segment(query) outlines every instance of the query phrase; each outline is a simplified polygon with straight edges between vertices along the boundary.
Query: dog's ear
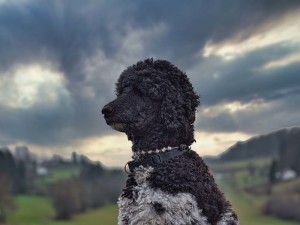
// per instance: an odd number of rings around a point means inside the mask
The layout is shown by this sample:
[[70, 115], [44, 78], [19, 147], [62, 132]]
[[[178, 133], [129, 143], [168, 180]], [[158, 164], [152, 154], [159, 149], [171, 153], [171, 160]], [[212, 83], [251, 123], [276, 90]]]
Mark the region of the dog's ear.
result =
[[189, 92], [182, 96], [182, 93], [174, 90], [169, 90], [173, 87], [168, 87], [170, 88], [165, 89], [165, 95], [163, 98], [161, 106], [161, 117], [169, 133], [170, 132], [177, 132], [181, 134], [182, 139], [190, 140], [190, 142], [194, 142], [193, 135], [193, 124], [195, 120], [195, 112], [196, 108], [199, 104], [199, 96], [193, 92]]
[[165, 90], [166, 92], [161, 104], [161, 117], [169, 131], [175, 131], [181, 129], [185, 122], [186, 123], [184, 116], [185, 112], [184, 108], [182, 107], [184, 103], [182, 97], [181, 97], [179, 92], [174, 91], [170, 94], [170, 90]]

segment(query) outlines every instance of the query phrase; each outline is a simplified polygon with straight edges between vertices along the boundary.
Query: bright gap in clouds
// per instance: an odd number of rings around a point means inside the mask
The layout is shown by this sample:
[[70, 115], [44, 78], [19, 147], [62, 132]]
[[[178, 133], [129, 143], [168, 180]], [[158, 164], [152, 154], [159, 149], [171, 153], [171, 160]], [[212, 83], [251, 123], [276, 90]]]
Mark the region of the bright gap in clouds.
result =
[[38, 155], [42, 155], [46, 156], [51, 157], [53, 153], [57, 153], [67, 158], [71, 157], [72, 152], [76, 152], [78, 154], [83, 154], [90, 159], [95, 161], [99, 161], [106, 166], [121, 167], [125, 165], [125, 163], [132, 159], [131, 158], [132, 153], [131, 148], [131, 142], [127, 140], [127, 135], [119, 133], [105, 135], [89, 137], [83, 139], [79, 139], [67, 145], [53, 146], [49, 146], [45, 147], [41, 146], [29, 145], [25, 143], [18, 143], [18, 145], [27, 145], [32, 151]]
[[215, 156], [223, 152], [238, 141], [244, 141], [250, 138], [252, 136], [250, 135], [245, 133], [239, 132], [233, 132], [229, 133], [221, 132], [202, 132], [196, 131], [195, 133], [195, 137], [196, 143], [192, 144], [192, 149], [196, 151], [202, 156], [214, 155]]
[[215, 43], [210, 40], [205, 44], [202, 54], [205, 58], [213, 55], [219, 56], [226, 60], [232, 60], [247, 53], [256, 49], [263, 48], [271, 45], [285, 43], [294, 44], [300, 47], [300, 28], [299, 24], [300, 18], [300, 10], [288, 14], [277, 20], [269, 21], [253, 31], [246, 30], [242, 31], [236, 35], [220, 43]]
[[0, 76], [0, 90], [1, 88], [0, 104], [7, 107], [24, 109], [32, 107], [38, 104], [45, 104], [49, 105], [54, 104], [58, 101], [61, 96], [69, 97], [69, 92], [64, 88], [65, 82], [62, 74], [46, 66], [38, 64], [31, 64], [29, 65], [18, 65], [12, 70]]
[[273, 61], [269, 62], [262, 67], [262, 68], [267, 70], [268, 69], [275, 69], [281, 67], [287, 66], [293, 63], [300, 63], [300, 53], [295, 53]]
[[[131, 142], [127, 140], [126, 134], [110, 134], [97, 137], [90, 137], [85, 139], [79, 140], [70, 145], [64, 147], [62, 146], [59, 147], [61, 154], [67, 157], [70, 157], [72, 152], [76, 150], [78, 154], [84, 154], [92, 160], [98, 160], [102, 163], [107, 166], [114, 167], [122, 167], [130, 160], [132, 160]], [[192, 144], [192, 149], [198, 152], [201, 156], [208, 155], [217, 155], [226, 150], [232, 145], [239, 141], [246, 140], [252, 136], [247, 134], [239, 132], [227, 133], [218, 132], [214, 133], [206, 132], [202, 132], [196, 131], [195, 134], [196, 143]], [[48, 150], [44, 149], [41, 151], [37, 148], [32, 148], [36, 153], [41, 152], [57, 152], [57, 149], [52, 149], [49, 146]]]
[[[217, 116], [219, 114], [225, 111], [230, 113], [241, 112], [249, 110], [254, 111], [261, 110], [268, 106], [268, 103], [265, 102], [261, 99], [256, 99], [245, 103], [243, 103], [239, 101], [228, 102], [222, 103], [209, 107], [204, 108], [202, 111], [206, 116], [211, 117]], [[201, 116], [202, 115], [198, 116], [201, 117]]]
[[[19, 143], [16, 145], [27, 145], [30, 149], [30, 150], [38, 155], [46, 156], [50, 157], [55, 152], [67, 158], [71, 157], [72, 152], [76, 152], [79, 154], [83, 154], [90, 158], [91, 160], [98, 161], [109, 167], [123, 167], [128, 161], [132, 160], [131, 142], [127, 140], [126, 134], [112, 134], [95, 137], [89, 137], [85, 139], [78, 140], [69, 145], [52, 147], [29, 145], [25, 143]], [[195, 135], [196, 143], [192, 144], [192, 149], [202, 156], [217, 155], [226, 150], [238, 141], [243, 141], [248, 139], [252, 136], [241, 132], [226, 133], [218, 132], [205, 132], [195, 131]], [[15, 146], [9, 146], [13, 148]]]

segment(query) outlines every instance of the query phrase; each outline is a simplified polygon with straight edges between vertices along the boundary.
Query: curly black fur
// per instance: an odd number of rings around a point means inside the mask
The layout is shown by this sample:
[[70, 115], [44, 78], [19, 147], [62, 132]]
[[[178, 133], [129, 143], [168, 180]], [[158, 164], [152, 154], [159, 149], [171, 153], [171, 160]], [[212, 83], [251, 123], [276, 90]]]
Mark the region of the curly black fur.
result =
[[116, 85], [116, 93], [118, 98], [104, 107], [104, 111], [113, 109], [114, 113], [113, 117], [109, 116], [106, 117], [108, 124], [113, 126], [118, 123], [117, 130], [125, 132], [129, 140], [133, 141], [133, 151], [157, 149], [167, 146], [177, 146], [181, 144], [191, 145], [194, 141], [193, 130], [194, 132], [193, 123], [195, 119], [195, 110], [199, 103], [199, 98], [193, 90], [192, 86], [185, 74], [170, 63], [163, 60], [159, 60], [147, 59], [147, 60], [139, 62], [123, 71]]
[[[102, 111], [108, 124], [118, 131], [125, 132], [129, 140], [133, 142], [132, 150], [136, 153], [155, 149], [159, 149], [169, 146], [174, 147], [183, 144], [190, 146], [194, 141], [194, 131], [195, 111], [200, 102], [199, 97], [194, 91], [192, 86], [186, 74], [167, 61], [160, 60], [147, 59], [127, 68], [122, 72], [116, 84], [116, 90], [117, 98], [105, 106]], [[196, 198], [198, 206], [211, 224], [215, 224], [220, 220], [222, 215], [230, 209], [230, 205], [219, 190], [205, 163], [194, 151], [189, 151], [180, 156], [156, 166], [152, 174], [148, 179], [151, 186], [172, 194], [183, 192], [192, 194]], [[131, 190], [137, 184], [133, 176], [129, 176], [127, 183], [122, 195], [127, 198], [131, 198], [133, 194]], [[164, 210], [157, 204], [156, 209], [161, 212]]]
[[159, 188], [165, 192], [175, 194], [183, 192], [185, 193], [189, 193], [196, 197], [198, 207], [203, 210], [203, 214], [207, 216], [209, 224], [216, 224], [221, 218], [222, 214], [226, 212], [231, 207], [229, 202], [224, 197], [218, 188], [214, 180], [213, 176], [209, 173], [209, 169], [202, 159], [195, 151], [189, 151], [184, 154], [164, 163], [157, 165], [153, 173], [148, 180], [153, 188]]

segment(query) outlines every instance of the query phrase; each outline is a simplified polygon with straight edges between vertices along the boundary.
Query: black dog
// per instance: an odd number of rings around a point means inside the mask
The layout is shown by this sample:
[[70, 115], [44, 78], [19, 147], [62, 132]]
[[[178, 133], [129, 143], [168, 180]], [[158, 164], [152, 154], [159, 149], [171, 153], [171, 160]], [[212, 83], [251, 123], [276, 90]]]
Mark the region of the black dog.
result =
[[116, 85], [117, 98], [105, 106], [102, 111], [108, 125], [118, 131], [125, 132], [131, 142], [132, 141], [133, 160], [127, 164], [131, 173], [128, 178], [126, 186], [118, 201], [119, 209], [119, 225], [151, 224], [156, 225], [233, 225], [238, 224], [236, 215], [231, 208], [230, 204], [224, 197], [218, 188], [206, 165], [200, 156], [189, 147], [194, 141], [194, 131], [195, 111], [199, 103], [199, 97], [195, 92], [186, 74], [167, 61], [147, 59], [127, 68], [120, 76]]

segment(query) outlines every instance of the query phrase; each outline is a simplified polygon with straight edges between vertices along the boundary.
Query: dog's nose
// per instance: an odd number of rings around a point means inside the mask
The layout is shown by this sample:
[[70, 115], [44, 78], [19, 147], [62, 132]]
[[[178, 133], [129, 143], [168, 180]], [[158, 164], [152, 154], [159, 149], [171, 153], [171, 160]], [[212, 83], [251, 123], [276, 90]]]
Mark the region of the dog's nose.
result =
[[113, 107], [112, 107], [109, 105], [105, 105], [102, 110], [102, 114], [104, 114], [106, 116], [110, 116], [113, 112], [114, 111]]

